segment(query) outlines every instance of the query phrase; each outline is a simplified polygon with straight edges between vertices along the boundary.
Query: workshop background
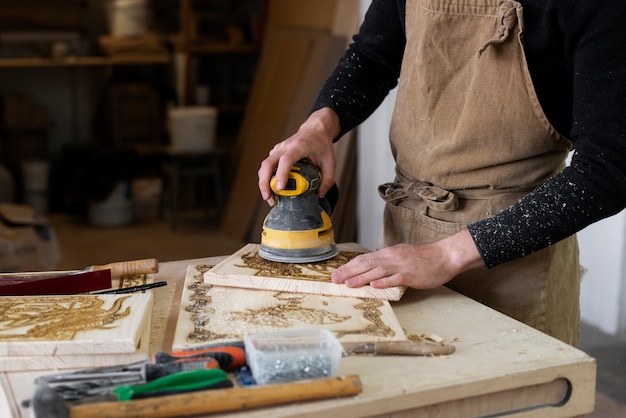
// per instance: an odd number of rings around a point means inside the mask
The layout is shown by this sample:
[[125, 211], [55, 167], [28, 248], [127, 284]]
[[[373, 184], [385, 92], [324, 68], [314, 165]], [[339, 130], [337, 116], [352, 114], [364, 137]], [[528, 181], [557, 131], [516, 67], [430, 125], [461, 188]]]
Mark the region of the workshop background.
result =
[[[306, 115], [317, 90], [342, 54], [370, 1], [366, 0], [318, 0], [314, 2], [279, 0], [0, 0], [0, 271], [80, 268], [88, 265], [152, 256], [164, 261], [230, 254], [247, 242], [258, 242], [261, 222], [268, 209], [259, 196], [256, 184], [257, 166], [272, 145], [294, 131]], [[598, 406], [593, 416], [617, 416], [626, 412], [626, 265], [623, 260], [626, 244], [626, 216], [624, 212], [581, 231], [581, 262], [588, 270], [582, 282], [583, 329], [581, 347], [598, 360]], [[338, 182], [342, 198], [332, 217], [337, 242], [357, 241], [367, 248], [376, 249], [381, 225], [382, 202], [376, 194], [376, 186], [393, 178], [393, 164], [386, 139], [394, 93], [358, 131], [347, 134], [338, 145]]]

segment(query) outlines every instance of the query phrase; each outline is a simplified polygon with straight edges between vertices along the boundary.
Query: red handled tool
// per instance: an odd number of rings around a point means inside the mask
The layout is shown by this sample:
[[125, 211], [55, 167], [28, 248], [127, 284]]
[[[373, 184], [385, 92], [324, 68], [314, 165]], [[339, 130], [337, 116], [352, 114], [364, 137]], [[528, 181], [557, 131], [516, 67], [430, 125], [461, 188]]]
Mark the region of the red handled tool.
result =
[[231, 345], [203, 347], [194, 349], [165, 352], [159, 352], [154, 355], [151, 362], [156, 365], [166, 363], [175, 364], [187, 362], [197, 362], [202, 360], [213, 359], [219, 363], [219, 368], [226, 370], [232, 370], [241, 366], [245, 365], [246, 361], [245, 351], [243, 347], [238, 345], [236, 342]]

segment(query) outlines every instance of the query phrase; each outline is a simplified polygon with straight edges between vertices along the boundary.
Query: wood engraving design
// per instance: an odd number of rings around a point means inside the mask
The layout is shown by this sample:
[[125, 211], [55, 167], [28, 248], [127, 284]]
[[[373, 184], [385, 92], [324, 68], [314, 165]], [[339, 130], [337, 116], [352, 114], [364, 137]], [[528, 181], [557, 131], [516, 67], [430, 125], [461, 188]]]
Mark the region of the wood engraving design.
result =
[[403, 286], [396, 286], [382, 289], [374, 288], [368, 285], [352, 288], [332, 282], [331, 276], [333, 271], [359, 255], [360, 251], [348, 251], [344, 249], [336, 256], [329, 260], [313, 263], [283, 263], [266, 260], [259, 255], [259, 245], [250, 243], [219, 263], [204, 274], [204, 284], [232, 287], [316, 295], [354, 297], [358, 298], [390, 300], [395, 301], [400, 299], [407, 289]]
[[406, 339], [388, 302], [383, 300], [347, 297], [332, 297], [317, 295], [243, 289], [209, 285], [202, 282], [202, 276], [212, 267], [205, 265], [189, 266], [181, 302], [181, 310], [174, 339], [173, 349], [177, 349], [203, 343], [234, 340], [240, 340], [253, 333], [282, 331], [290, 329], [325, 328], [347, 341], [384, 341]]
[[313, 263], [283, 263], [266, 260], [259, 256], [257, 252], [249, 252], [241, 255], [241, 260], [244, 264], [235, 264], [241, 267], [246, 267], [255, 270], [254, 276], [273, 277], [280, 277], [298, 280], [325, 281], [330, 282], [332, 270], [333, 271], [360, 254], [357, 252], [350, 252], [342, 251], [338, 255], [331, 259], [324, 261]]
[[114, 284], [111, 288], [118, 289], [123, 289], [131, 287], [136, 286], [144, 285], [152, 282], [152, 279], [148, 279], [150, 275], [146, 274], [138, 274], [132, 275], [123, 276], [117, 279], [112, 280]]
[[[131, 296], [121, 297], [115, 300], [109, 309], [103, 309], [105, 301], [97, 296], [76, 295], [53, 299], [55, 303], [50, 303], [51, 298], [47, 297], [12, 298], [1, 298], [0, 303], [0, 340], [8, 341], [15, 340], [72, 340], [79, 331], [83, 331], [113, 328], [118, 320], [127, 316], [132, 312], [130, 306], [123, 308], [123, 302]], [[16, 332], [26, 327], [32, 327], [23, 332]]]
[[382, 320], [382, 313], [380, 309], [383, 305], [382, 301], [375, 299], [364, 299], [363, 302], [356, 305], [354, 307], [362, 311], [364, 318], [373, 323], [362, 330], [355, 330], [337, 331], [336, 333], [338, 338], [342, 337], [342, 336], [351, 334], [374, 335], [380, 337], [390, 337], [396, 335], [395, 331]]
[[240, 311], [226, 312], [225, 317], [231, 321], [240, 321], [258, 325], [269, 326], [276, 328], [288, 328], [297, 325], [298, 322], [316, 325], [320, 325], [335, 324], [347, 321], [351, 316], [342, 315], [323, 309], [317, 309], [307, 308], [302, 306], [302, 300], [307, 296], [300, 294], [284, 293], [278, 292], [273, 295], [279, 303], [273, 306], [264, 307], [260, 309], [247, 309]]
[[190, 314], [193, 325], [193, 331], [188, 334], [187, 341], [197, 343], [221, 339], [242, 339], [240, 335], [224, 333], [219, 334], [211, 331], [208, 327], [211, 316], [215, 315], [215, 310], [210, 307], [212, 301], [210, 293], [211, 286], [202, 286], [202, 275], [212, 267], [208, 265], [196, 265], [192, 278], [192, 283], [188, 285], [189, 296], [188, 300], [191, 304], [184, 306], [184, 310]]

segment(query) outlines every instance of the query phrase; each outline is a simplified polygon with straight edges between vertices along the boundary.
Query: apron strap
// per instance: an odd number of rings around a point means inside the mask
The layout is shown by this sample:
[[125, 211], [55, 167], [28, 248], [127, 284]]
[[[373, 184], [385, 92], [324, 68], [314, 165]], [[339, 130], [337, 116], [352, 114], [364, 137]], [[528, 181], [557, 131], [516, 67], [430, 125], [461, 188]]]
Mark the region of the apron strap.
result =
[[522, 18], [520, 13], [518, 13], [518, 7], [521, 12], [521, 7], [520, 3], [513, 1], [505, 1], [499, 6], [498, 17], [500, 24], [496, 29], [493, 37], [482, 45], [478, 51], [478, 55], [481, 55], [488, 46], [500, 44], [507, 40], [511, 32]]
[[457, 209], [459, 205], [458, 197], [455, 193], [427, 183], [418, 181], [404, 183], [396, 182], [383, 184], [378, 187], [378, 191], [380, 195], [385, 201], [396, 205], [402, 201], [410, 198], [424, 200], [431, 209], [439, 211], [452, 211]]
[[396, 181], [383, 184], [378, 187], [378, 192], [382, 199], [387, 202], [396, 205], [402, 201], [408, 199], [423, 200], [429, 208], [438, 211], [453, 211], [459, 208], [459, 199], [477, 199], [484, 200], [489, 199], [514, 198], [521, 198], [533, 190], [533, 187], [523, 188], [512, 188], [504, 190], [496, 190], [487, 188], [454, 190], [449, 190], [427, 182], [410, 178], [402, 173], [403, 172], [396, 166]]

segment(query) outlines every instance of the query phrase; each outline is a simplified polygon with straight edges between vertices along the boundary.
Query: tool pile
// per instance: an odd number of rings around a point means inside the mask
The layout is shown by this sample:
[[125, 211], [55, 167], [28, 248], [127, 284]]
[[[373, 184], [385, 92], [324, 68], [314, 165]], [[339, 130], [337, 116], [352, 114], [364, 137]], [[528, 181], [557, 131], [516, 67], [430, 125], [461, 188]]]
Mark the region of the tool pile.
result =
[[[72, 372], [44, 375], [35, 379], [36, 389], [32, 399], [24, 401], [24, 405], [29, 407], [36, 418], [51, 418], [91, 416], [124, 417], [142, 416], [161, 417], [191, 416], [199, 414], [218, 412], [315, 399], [356, 395], [361, 392], [361, 383], [358, 376], [331, 377], [327, 372], [322, 378], [312, 379], [297, 378], [271, 385], [257, 385], [247, 366], [246, 347], [251, 347], [257, 340], [248, 340], [221, 344], [205, 345], [182, 351], [158, 352], [149, 360], [110, 367], [92, 368]], [[281, 338], [280, 334], [275, 341], [280, 344]]]
[[70, 372], [44, 375], [35, 379], [36, 389], [32, 398], [23, 402], [34, 412], [34, 418], [57, 418], [90, 416], [115, 417], [167, 417], [190, 416], [318, 399], [357, 395], [362, 389], [360, 378], [355, 375], [335, 376], [341, 357], [355, 353], [410, 355], [446, 355], [454, 352], [454, 347], [440, 344], [408, 341], [380, 344], [365, 344], [351, 346], [347, 353], [331, 332], [324, 330], [304, 330], [249, 335], [242, 341], [208, 344], [178, 351], [158, 352], [148, 360], [109, 367], [91, 368]]

